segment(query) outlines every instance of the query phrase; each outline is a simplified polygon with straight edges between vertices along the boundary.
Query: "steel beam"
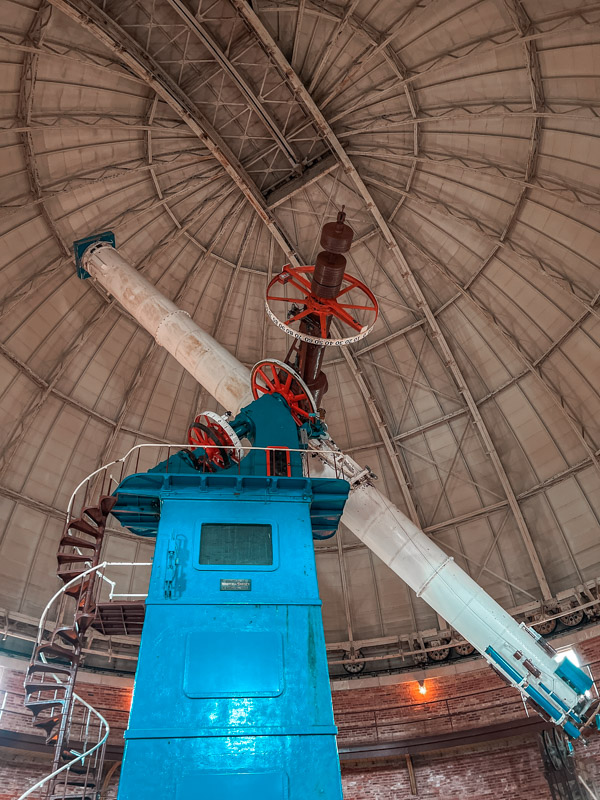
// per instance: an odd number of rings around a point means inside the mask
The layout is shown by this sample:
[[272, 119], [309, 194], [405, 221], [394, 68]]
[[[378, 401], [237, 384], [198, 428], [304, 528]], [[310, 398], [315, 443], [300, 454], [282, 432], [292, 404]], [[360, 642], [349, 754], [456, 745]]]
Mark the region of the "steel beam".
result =
[[198, 19], [183, 0], [165, 0], [183, 20], [194, 36], [198, 38], [224, 71], [229, 75], [243, 95], [254, 112], [270, 132], [276, 142], [294, 169], [299, 171], [301, 158], [287, 140], [275, 121], [257, 97], [248, 83], [231, 60], [226, 55], [204, 25]]
[[339, 167], [339, 163], [335, 156], [330, 154], [326, 156], [304, 171], [302, 175], [292, 179], [279, 187], [268, 193], [266, 198], [268, 207], [273, 209], [286, 202], [298, 193], [335, 170]]
[[213, 155], [236, 185], [259, 216], [279, 245], [291, 264], [299, 265], [296, 253], [268, 208], [261, 194], [243, 166], [211, 124], [182, 90], [150, 55], [91, 0], [49, 0], [49, 2], [95, 37], [116, 57], [122, 61], [175, 111]]

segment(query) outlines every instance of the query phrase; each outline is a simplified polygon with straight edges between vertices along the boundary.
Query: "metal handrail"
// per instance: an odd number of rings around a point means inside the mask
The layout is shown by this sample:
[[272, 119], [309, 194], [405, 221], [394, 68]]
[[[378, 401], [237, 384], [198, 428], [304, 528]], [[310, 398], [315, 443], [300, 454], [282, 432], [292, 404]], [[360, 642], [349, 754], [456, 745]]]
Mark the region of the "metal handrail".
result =
[[[23, 800], [63, 772], [67, 771], [78, 762], [82, 762], [104, 745], [108, 738], [110, 732], [110, 728], [107, 721], [102, 714], [76, 693], [72, 693], [73, 701], [81, 704], [97, 717], [99, 722], [99, 740], [92, 747], [77, 755], [71, 760], [43, 778], [21, 795], [17, 800]], [[40, 618], [36, 640], [36, 646], [41, 644], [45, 631], [46, 618], [54, 602], [71, 586], [81, 580], [90, 573], [113, 566], [152, 566], [152, 562], [111, 562], [105, 561], [100, 564], [89, 568], [66, 583], [55, 593], [46, 605]], [[55, 682], [59, 685], [64, 685], [55, 673], [50, 673]], [[86, 724], [86, 740], [83, 745], [86, 746], [89, 729], [89, 715]], [[116, 584], [99, 573], [112, 586], [111, 597]], [[42, 654], [41, 659], [44, 663], [48, 663], [46, 658]]]
[[[122, 468], [133, 453], [138, 453], [138, 460], [136, 467], [139, 462], [139, 453], [148, 448], [159, 449], [167, 449], [167, 458], [170, 458], [170, 450], [191, 450], [200, 449], [192, 446], [188, 443], [144, 443], [138, 444], [129, 449], [122, 457], [109, 462], [95, 470], [80, 482], [71, 495], [67, 506], [65, 531], [72, 515], [76, 497], [82, 488], [88, 486], [92, 479], [107, 471], [111, 467], [121, 463]], [[310, 442], [307, 448], [284, 448], [288, 453], [298, 453], [306, 457], [310, 455], [322, 456], [325, 461], [344, 477], [347, 472], [351, 478], [357, 472], [357, 466], [343, 453], [338, 449], [327, 449], [321, 446], [322, 439], [319, 445]], [[236, 449], [247, 454], [254, 451], [264, 452], [265, 454], [279, 448], [272, 446], [268, 447], [244, 446], [240, 444]], [[120, 481], [124, 477], [121, 470]], [[110, 475], [111, 480], [117, 480]]]
[[[73, 699], [81, 703], [97, 716], [100, 724], [100, 731], [104, 728], [104, 734], [100, 740], [90, 749], [79, 755], [39, 781], [18, 798], [18, 800], [24, 800], [28, 797], [35, 791], [43, 787], [46, 783], [71, 767], [78, 762], [81, 762], [105, 744], [108, 738], [110, 732], [110, 728], [106, 719], [94, 708], [82, 698], [74, 692]], [[60, 683], [55, 675], [52, 676]]]
[[[152, 562], [111, 562], [105, 561], [95, 566], [90, 568], [79, 574], [61, 587], [53, 596], [47, 604], [42, 613], [40, 620], [36, 642], [36, 646], [40, 644], [45, 628], [46, 617], [52, 605], [60, 596], [64, 594], [66, 589], [73, 585], [87, 575], [97, 570], [112, 566], [152, 566]], [[114, 584], [108, 579], [106, 579], [109, 583]]]

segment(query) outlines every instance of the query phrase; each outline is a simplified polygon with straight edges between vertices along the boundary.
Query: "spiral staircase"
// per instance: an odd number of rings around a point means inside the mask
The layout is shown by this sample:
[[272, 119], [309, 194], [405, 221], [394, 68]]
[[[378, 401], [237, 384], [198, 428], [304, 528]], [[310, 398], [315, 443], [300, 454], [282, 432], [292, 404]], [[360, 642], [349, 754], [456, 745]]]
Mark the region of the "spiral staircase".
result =
[[[46, 743], [54, 749], [52, 774], [28, 792], [41, 791], [37, 796], [55, 800], [96, 800], [99, 792], [108, 727], [102, 716], [74, 693], [75, 682], [82, 655], [86, 634], [96, 619], [100, 556], [108, 516], [117, 501], [116, 497], [102, 495], [96, 505], [85, 507], [79, 517], [67, 520], [57, 555], [57, 575], [64, 584], [55, 629], [49, 633], [43, 624], [25, 677], [25, 705], [33, 714], [34, 726], [44, 732]], [[65, 625], [66, 619], [73, 621]]]

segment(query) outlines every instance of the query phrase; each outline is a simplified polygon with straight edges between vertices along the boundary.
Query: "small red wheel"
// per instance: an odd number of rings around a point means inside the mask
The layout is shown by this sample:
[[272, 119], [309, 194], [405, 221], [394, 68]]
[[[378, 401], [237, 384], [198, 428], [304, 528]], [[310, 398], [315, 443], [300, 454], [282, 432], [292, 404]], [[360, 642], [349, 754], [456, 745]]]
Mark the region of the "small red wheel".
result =
[[[311, 291], [311, 282], [315, 267], [311, 266], [292, 267], [287, 264], [280, 273], [268, 284], [265, 304], [267, 313], [273, 322], [288, 334], [308, 343], [324, 346], [339, 346], [349, 344], [360, 340], [367, 336], [375, 324], [378, 314], [378, 304], [374, 294], [360, 281], [345, 272], [340, 289], [335, 298], [329, 299], [316, 297]], [[329, 323], [332, 318], [336, 319], [348, 335], [341, 338], [329, 337]], [[311, 324], [315, 331], [311, 334], [299, 329], [303, 322]], [[281, 310], [279, 315], [272, 309], [271, 305], [278, 305]]]
[[264, 394], [281, 394], [288, 404], [295, 422], [300, 425], [307, 421], [311, 413], [316, 415], [317, 409], [316, 404], [310, 391], [300, 376], [288, 365], [275, 359], [265, 359], [257, 363], [252, 370], [251, 379], [252, 392], [255, 400]]
[[214, 412], [208, 411], [197, 416], [188, 431], [188, 443], [195, 448], [203, 448], [208, 462], [214, 467], [222, 469], [240, 461], [242, 454], [240, 441], [234, 430], [224, 419]]

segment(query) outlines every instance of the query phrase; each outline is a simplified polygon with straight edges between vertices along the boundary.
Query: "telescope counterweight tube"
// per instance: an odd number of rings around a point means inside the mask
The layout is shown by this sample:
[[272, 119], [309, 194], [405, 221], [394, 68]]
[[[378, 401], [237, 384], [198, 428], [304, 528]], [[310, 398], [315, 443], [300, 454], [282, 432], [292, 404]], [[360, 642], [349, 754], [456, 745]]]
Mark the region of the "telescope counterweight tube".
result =
[[[524, 625], [520, 625], [423, 532], [367, 480], [355, 485], [347, 500], [342, 520], [346, 526], [459, 633], [476, 647], [493, 667], [508, 661], [513, 668], [512, 674], [522, 675], [524, 681], [510, 680], [523, 693], [531, 694], [540, 685], [556, 695], [569, 710], [582, 701], [582, 691], [576, 691], [556, 673], [557, 663], [536, 639], [536, 634]], [[166, 298], [122, 258], [112, 246], [103, 243], [90, 246], [82, 256], [82, 265], [221, 405], [235, 413], [253, 400], [250, 388], [250, 372], [231, 354]], [[319, 459], [311, 460], [311, 475], [337, 476], [329, 455], [322, 454]], [[350, 476], [364, 472], [356, 462], [341, 453]], [[522, 666], [526, 660], [540, 670], [541, 676], [536, 678]], [[559, 721], [573, 737], [572, 724], [564, 714]], [[315, 452], [332, 448], [331, 440], [314, 445]]]

